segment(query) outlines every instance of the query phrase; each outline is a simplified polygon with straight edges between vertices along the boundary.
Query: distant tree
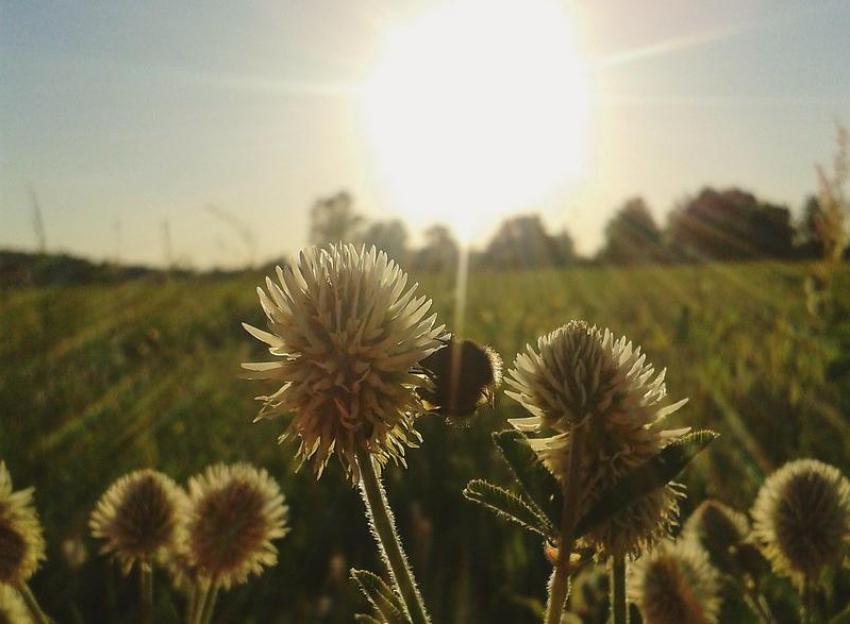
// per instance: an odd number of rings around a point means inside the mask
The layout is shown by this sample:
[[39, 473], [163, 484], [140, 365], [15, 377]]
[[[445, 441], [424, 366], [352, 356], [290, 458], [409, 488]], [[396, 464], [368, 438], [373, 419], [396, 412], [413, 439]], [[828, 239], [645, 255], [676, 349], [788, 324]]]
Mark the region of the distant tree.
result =
[[794, 234], [789, 208], [760, 202], [750, 193], [735, 188], [722, 191], [705, 188], [695, 198], [687, 200], [671, 213], [668, 228], [668, 232], [675, 248], [688, 257], [724, 260], [738, 260], [768, 257], [787, 258], [794, 254], [793, 239]]
[[311, 209], [311, 218], [309, 236], [310, 244], [318, 245], [333, 242], [358, 240], [363, 222], [363, 217], [355, 211], [353, 198], [348, 192], [342, 191], [332, 196], [318, 199]]
[[446, 271], [455, 269], [459, 260], [460, 252], [458, 243], [447, 226], [441, 224], [437, 224], [427, 229], [424, 234], [424, 244], [416, 253], [414, 257], [414, 264], [420, 269], [428, 271]]
[[407, 254], [407, 242], [408, 236], [407, 231], [403, 223], [399, 220], [391, 220], [389, 221], [380, 221], [371, 223], [365, 230], [362, 237], [363, 242], [368, 246], [375, 245], [377, 248], [386, 252], [390, 258], [398, 262], [403, 262]]
[[821, 210], [817, 196], [811, 194], [805, 201], [795, 236], [795, 242], [797, 249], [798, 255], [805, 258], [819, 258], [824, 256], [824, 248], [818, 232], [818, 216]]
[[605, 244], [599, 254], [600, 260], [621, 264], [632, 264], [653, 261], [660, 261], [664, 256], [662, 232], [654, 220], [643, 199], [638, 196], [626, 201], [605, 226]]
[[483, 260], [492, 267], [500, 269], [522, 269], [561, 265], [572, 261], [574, 254], [572, 240], [565, 231], [556, 237], [549, 235], [539, 215], [522, 215], [505, 220], [487, 247], [483, 255]]

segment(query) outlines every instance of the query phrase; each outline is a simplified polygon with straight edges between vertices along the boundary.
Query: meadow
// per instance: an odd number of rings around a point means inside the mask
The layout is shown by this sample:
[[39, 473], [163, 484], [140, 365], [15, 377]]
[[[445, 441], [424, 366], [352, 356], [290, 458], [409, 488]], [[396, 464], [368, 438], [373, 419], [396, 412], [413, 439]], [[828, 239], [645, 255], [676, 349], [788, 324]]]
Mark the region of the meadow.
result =
[[[264, 320], [254, 290], [263, 280], [259, 273], [221, 278], [149, 278], [106, 285], [5, 289], [0, 295], [0, 451], [18, 487], [34, 486], [48, 542], [48, 561], [30, 583], [47, 611], [60, 622], [134, 622], [135, 582], [99, 554], [87, 530], [88, 514], [105, 488], [123, 473], [149, 465], [183, 482], [212, 462], [249, 461], [268, 469], [281, 484], [291, 510], [292, 533], [278, 544], [280, 564], [258, 579], [222, 595], [217, 608], [217, 622], [348, 622], [367, 605], [348, 579], [349, 567], [381, 569], [362, 516], [362, 503], [333, 462], [318, 483], [308, 468], [296, 473], [292, 444], [276, 445], [282, 422], [251, 423], [259, 405], [252, 399], [270, 387], [238, 378], [240, 362], [264, 360], [263, 347], [242, 330], [241, 321], [263, 327]], [[671, 425], [709, 427], [722, 435], [681, 477], [688, 486], [683, 518], [704, 498], [713, 497], [746, 512], [765, 476], [792, 458], [815, 457], [846, 470], [850, 464], [850, 376], [842, 359], [842, 324], [809, 314], [803, 290], [807, 265], [768, 262], [619, 268], [597, 267], [470, 275], [466, 308], [465, 336], [494, 347], [509, 367], [517, 351], [540, 335], [576, 317], [606, 327], [639, 343], [658, 369], [666, 367], [670, 398], [690, 397], [690, 403], [671, 418]], [[390, 500], [435, 622], [538, 622], [549, 570], [540, 541], [494, 519], [460, 495], [468, 480], [477, 476], [507, 483], [507, 474], [489, 435], [506, 427], [506, 418], [522, 415], [520, 406], [499, 393], [493, 410], [484, 409], [468, 427], [451, 426], [433, 415], [418, 421], [424, 445], [408, 453], [408, 470], [390, 468], [386, 479]], [[454, 312], [454, 275], [416, 276], [450, 330]], [[183, 598], [160, 572], [156, 578], [157, 622], [178, 622]], [[850, 269], [841, 266], [832, 285], [838, 307], [850, 308]], [[788, 581], [776, 580], [765, 591], [779, 606], [795, 604]], [[795, 608], [777, 609], [780, 621], [795, 621]], [[744, 612], [729, 621], [750, 621]], [[834, 586], [848, 591], [846, 577]]]

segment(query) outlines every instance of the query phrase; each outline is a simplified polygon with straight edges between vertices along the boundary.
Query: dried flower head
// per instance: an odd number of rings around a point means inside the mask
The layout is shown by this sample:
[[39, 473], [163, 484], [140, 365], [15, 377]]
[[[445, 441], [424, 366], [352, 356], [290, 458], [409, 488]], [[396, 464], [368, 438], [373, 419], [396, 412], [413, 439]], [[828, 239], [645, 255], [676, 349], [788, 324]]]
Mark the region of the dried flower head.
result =
[[274, 394], [258, 398], [264, 402], [257, 419], [292, 414], [292, 419], [281, 440], [294, 435], [300, 438], [299, 456], [303, 459], [314, 458], [314, 469], [318, 477], [335, 450], [354, 483], [360, 479], [354, 455], [357, 448], [365, 449], [382, 463], [403, 460], [405, 446], [416, 446], [421, 439], [414, 429], [414, 419], [423, 409], [417, 389], [430, 383], [425, 375], [414, 367], [442, 345], [443, 327], [434, 327], [436, 314], [425, 318], [432, 302], [425, 296], [414, 297], [417, 284], [405, 291], [408, 277], [384, 252], [341, 244], [303, 250], [296, 265], [277, 269], [278, 283], [266, 278], [267, 293], [258, 287], [259, 299], [268, 319], [269, 333], [244, 324], [247, 331], [270, 346], [270, 353], [280, 359], [272, 362], [244, 363], [249, 378], [274, 380], [282, 384]]
[[17, 492], [13, 491], [12, 481], [4, 463], [0, 461], [0, 584], [18, 585], [27, 581], [37, 569], [41, 560], [45, 559], [45, 544], [37, 514], [33, 505], [33, 488], [28, 488]]
[[806, 576], [817, 574], [825, 567], [841, 562], [846, 553], [850, 534], [850, 481], [835, 467], [813, 459], [801, 459], [786, 464], [766, 479], [757, 497], [751, 512], [754, 521], [753, 534], [764, 554], [778, 573], [790, 576], [799, 583]]
[[169, 551], [175, 549], [182, 540], [183, 534], [182, 520], [186, 504], [186, 496], [182, 489], [168, 476], [156, 471], [145, 469], [126, 474], [113, 483], [101, 497], [91, 515], [89, 525], [93, 536], [105, 541], [100, 554], [112, 554], [119, 563], [124, 573], [128, 574], [134, 564], [151, 565]]
[[[510, 420], [511, 424], [521, 431], [543, 433], [556, 432], [555, 436], [530, 439], [529, 443], [553, 474], [563, 482], [569, 465], [569, 428], [574, 425], [588, 428], [581, 465], [581, 500], [585, 512], [599, 495], [626, 474], [659, 453], [667, 444], [687, 433], [688, 429], [662, 430], [659, 426], [663, 418], [681, 407], [687, 400], [662, 407], [666, 392], [664, 371], [657, 375], [640, 350], [623, 337], [616, 341], [611, 331], [591, 327], [580, 321], [572, 321], [547, 335], [539, 338], [537, 350], [530, 346], [517, 357], [506, 381], [515, 391], [506, 392], [531, 412], [532, 417]], [[596, 549], [612, 555], [636, 555], [667, 534], [677, 512], [681, 486], [668, 484], [635, 501], [588, 533], [584, 539]]]
[[32, 624], [32, 620], [24, 602], [17, 592], [10, 586], [0, 584], [0, 624]]
[[261, 575], [263, 568], [277, 563], [277, 550], [271, 541], [287, 535], [289, 529], [286, 525], [288, 510], [278, 485], [266, 471], [247, 464], [224, 465], [219, 464], [208, 467], [202, 474], [189, 479], [190, 508], [187, 529], [186, 556], [196, 575], [226, 589], [232, 585], [246, 582], [250, 574]]
[[718, 501], [709, 499], [700, 504], [684, 524], [682, 535], [686, 539], [695, 540], [708, 554], [713, 564], [725, 571], [731, 571], [737, 567], [736, 560], [742, 547], [747, 547], [746, 541], [749, 534], [749, 524], [745, 515], [729, 507]]
[[629, 569], [628, 598], [637, 605], [646, 624], [715, 624], [720, 610], [719, 585], [718, 574], [710, 564], [707, 554], [693, 541], [681, 541], [675, 544], [666, 541], [639, 559]]

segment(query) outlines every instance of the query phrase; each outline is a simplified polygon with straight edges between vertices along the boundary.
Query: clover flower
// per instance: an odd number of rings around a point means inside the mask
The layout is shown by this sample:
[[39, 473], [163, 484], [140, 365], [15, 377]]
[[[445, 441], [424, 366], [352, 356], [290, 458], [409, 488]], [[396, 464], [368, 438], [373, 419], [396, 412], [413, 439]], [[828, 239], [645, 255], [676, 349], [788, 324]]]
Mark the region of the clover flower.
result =
[[646, 624], [715, 624], [720, 610], [719, 585], [718, 574], [710, 564], [707, 554], [693, 541], [681, 541], [675, 544], [665, 541], [632, 564], [629, 571], [628, 595], [630, 600], [637, 605]]
[[150, 566], [169, 551], [176, 549], [183, 537], [182, 520], [186, 503], [186, 496], [182, 489], [168, 476], [156, 471], [146, 469], [132, 472], [121, 477], [110, 486], [100, 499], [91, 515], [89, 525], [93, 536], [105, 541], [100, 554], [112, 554], [119, 563], [124, 573], [128, 574], [135, 564]]
[[[532, 417], [510, 420], [511, 424], [521, 431], [555, 435], [529, 439], [529, 444], [553, 474], [563, 483], [569, 466], [569, 431], [572, 426], [587, 427], [587, 432], [581, 464], [581, 505], [585, 512], [597, 497], [623, 476], [659, 453], [666, 445], [687, 433], [689, 429], [663, 430], [659, 426], [663, 418], [679, 409], [688, 399], [662, 407], [666, 394], [665, 371], [657, 374], [641, 352], [623, 337], [616, 341], [610, 330], [591, 327], [581, 321], [571, 322], [538, 339], [537, 350], [530, 346], [517, 356], [505, 382], [515, 390], [506, 393], [525, 407]], [[636, 556], [668, 533], [677, 513], [681, 486], [670, 483], [633, 502], [584, 536], [589, 545], [607, 554]]]
[[244, 324], [246, 331], [267, 344], [276, 361], [243, 364], [249, 378], [271, 380], [282, 384], [272, 395], [257, 397], [264, 402], [257, 420], [291, 414], [290, 424], [280, 439], [300, 437], [298, 455], [302, 461], [312, 457], [315, 474], [320, 476], [331, 455], [336, 452], [353, 482], [360, 480], [355, 457], [357, 448], [368, 451], [383, 465], [389, 460], [404, 462], [405, 447], [415, 447], [421, 439], [414, 427], [414, 419], [424, 410], [417, 389], [429, 385], [428, 377], [415, 367], [425, 358], [442, 346], [443, 326], [434, 328], [436, 315], [425, 317], [432, 303], [426, 296], [415, 296], [417, 285], [406, 290], [408, 276], [387, 255], [374, 247], [358, 249], [348, 243], [321, 248], [312, 247], [300, 252], [297, 264], [277, 269], [278, 283], [266, 279], [267, 293], [258, 287], [259, 300], [268, 319], [268, 332]]
[[[222, 465], [209, 466], [202, 474], [189, 479], [190, 500], [185, 551], [186, 559], [197, 577], [208, 581], [214, 586], [229, 589], [232, 585], [246, 582], [250, 574], [260, 575], [264, 569], [277, 563], [277, 550], [271, 541], [284, 537], [289, 531], [286, 522], [288, 508], [277, 484], [266, 471], [247, 464]], [[175, 580], [186, 578], [187, 570], [173, 570], [180, 572]]]
[[826, 567], [840, 563], [845, 555], [850, 537], [850, 481], [835, 467], [813, 459], [802, 459], [787, 463], [767, 478], [758, 494], [751, 512], [754, 521], [753, 534], [764, 554], [778, 573], [791, 577], [799, 583], [806, 577], [817, 574]]
[[26, 582], [36, 570], [40, 562], [45, 559], [45, 543], [38, 517], [33, 505], [33, 488], [14, 492], [12, 481], [4, 463], [0, 461], [0, 585], [5, 584], [16, 586]]
[[752, 545], [746, 542], [750, 531], [748, 520], [745, 515], [729, 507], [718, 501], [709, 499], [699, 505], [684, 524], [682, 532], [683, 538], [694, 540], [705, 550], [713, 564], [725, 571], [735, 571], [741, 562], [746, 562], [749, 551], [758, 556]]

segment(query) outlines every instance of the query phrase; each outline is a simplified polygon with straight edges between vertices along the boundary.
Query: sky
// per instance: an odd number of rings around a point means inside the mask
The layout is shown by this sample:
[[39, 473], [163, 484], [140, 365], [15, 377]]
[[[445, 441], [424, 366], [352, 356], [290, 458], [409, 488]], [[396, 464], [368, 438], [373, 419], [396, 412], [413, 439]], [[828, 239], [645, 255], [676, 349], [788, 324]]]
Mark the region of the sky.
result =
[[[0, 0], [0, 248], [35, 249], [32, 192], [40, 207], [48, 248], [97, 259], [161, 265], [170, 258], [198, 268], [235, 266], [293, 254], [307, 242], [309, 208], [316, 199], [346, 189], [354, 195], [359, 210], [371, 219], [407, 218], [382, 189], [364, 137], [364, 120], [353, 93], [371, 75], [388, 30], [453, 0], [417, 0], [402, 4], [385, 0], [279, 0], [275, 2], [54, 2]], [[816, 186], [815, 163], [828, 163], [834, 150], [835, 120], [850, 124], [850, 2], [839, 0], [564, 0], [592, 93], [581, 176], [532, 205], [514, 207], [513, 212], [540, 212], [553, 232], [566, 227], [585, 254], [599, 247], [606, 219], [629, 197], [642, 195], [660, 222], [676, 202], [706, 186], [739, 186], [797, 211]], [[483, 219], [472, 236], [473, 245], [484, 244], [499, 222]], [[414, 241], [426, 223], [414, 223]]]

